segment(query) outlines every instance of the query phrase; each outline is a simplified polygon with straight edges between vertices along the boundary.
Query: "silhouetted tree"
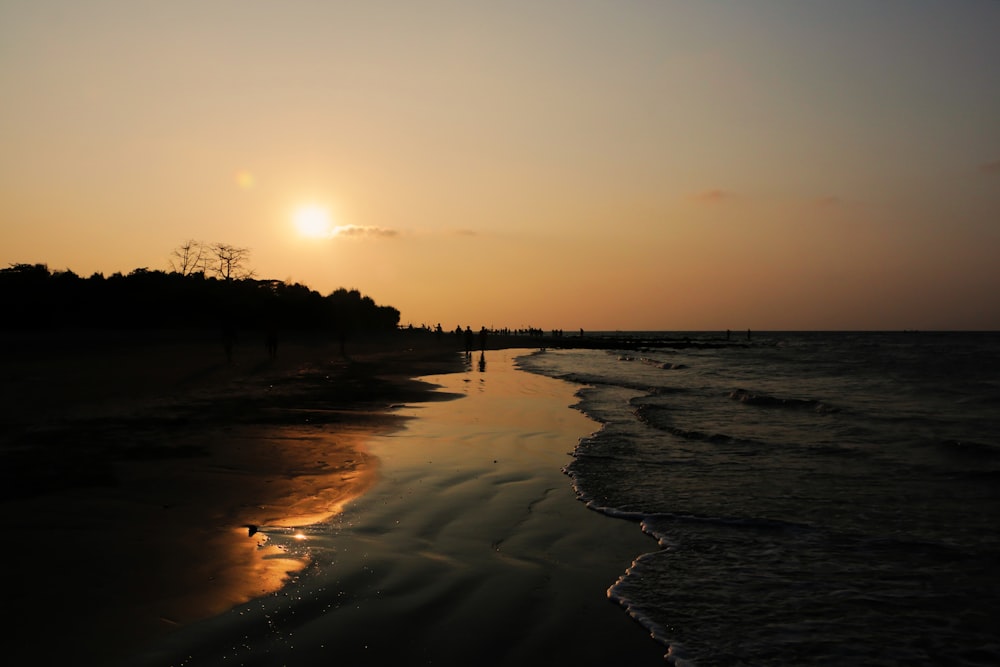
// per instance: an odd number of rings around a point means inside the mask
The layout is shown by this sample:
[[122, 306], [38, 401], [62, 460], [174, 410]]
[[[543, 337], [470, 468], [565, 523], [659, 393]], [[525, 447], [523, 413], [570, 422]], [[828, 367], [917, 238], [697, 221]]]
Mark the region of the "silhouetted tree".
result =
[[192, 239], [183, 243], [172, 251], [169, 263], [171, 270], [185, 276], [193, 273], [205, 271], [205, 262], [207, 255], [205, 245], [201, 242]]
[[210, 246], [213, 261], [212, 269], [217, 276], [227, 281], [244, 279], [253, 277], [254, 272], [247, 266], [251, 249], [222, 243], [215, 243]]
[[15, 263], [0, 271], [0, 311], [2, 315], [1, 321], [5, 321], [9, 327], [30, 328], [49, 325], [51, 313], [48, 307], [50, 291], [50, 273], [46, 264]]
[[396, 331], [400, 312], [392, 307], [380, 306], [357, 290], [338, 289], [326, 297], [300, 283], [235, 277], [234, 272], [245, 257], [234, 256], [229, 279], [199, 272], [184, 274], [179, 271], [167, 272], [141, 267], [126, 274], [117, 272], [106, 278], [100, 272], [83, 279], [70, 270], [50, 272], [46, 264], [15, 264], [0, 270], [0, 329], [75, 328], [100, 328], [215, 329], [224, 319], [239, 328], [263, 331], [274, 329], [323, 331], [338, 337], [375, 334]]

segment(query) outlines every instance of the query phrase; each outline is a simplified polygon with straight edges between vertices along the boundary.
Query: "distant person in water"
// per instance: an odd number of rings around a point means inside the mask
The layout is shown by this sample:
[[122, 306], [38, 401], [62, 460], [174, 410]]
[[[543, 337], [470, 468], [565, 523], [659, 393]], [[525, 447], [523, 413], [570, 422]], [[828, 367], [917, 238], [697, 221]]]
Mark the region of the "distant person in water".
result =
[[486, 351], [487, 341], [487, 331], [484, 325], [480, 331], [479, 335], [481, 351]]

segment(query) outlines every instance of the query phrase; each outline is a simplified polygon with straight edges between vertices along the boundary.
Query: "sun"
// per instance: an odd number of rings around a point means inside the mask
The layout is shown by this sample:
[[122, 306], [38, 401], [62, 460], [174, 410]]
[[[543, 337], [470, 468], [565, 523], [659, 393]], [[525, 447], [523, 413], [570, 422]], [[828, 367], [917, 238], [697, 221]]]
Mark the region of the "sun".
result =
[[314, 204], [300, 206], [294, 211], [293, 220], [296, 229], [300, 235], [310, 238], [324, 238], [332, 235], [331, 217], [328, 209], [320, 205]]

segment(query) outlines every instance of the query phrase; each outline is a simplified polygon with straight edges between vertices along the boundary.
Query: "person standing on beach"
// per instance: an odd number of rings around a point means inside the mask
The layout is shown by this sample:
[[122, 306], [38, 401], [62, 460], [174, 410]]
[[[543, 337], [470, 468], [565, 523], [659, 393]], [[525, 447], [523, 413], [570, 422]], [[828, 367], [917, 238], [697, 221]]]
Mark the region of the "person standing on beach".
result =
[[473, 333], [470, 326], [467, 326], [464, 334], [466, 355], [471, 357], [471, 353], [473, 345]]

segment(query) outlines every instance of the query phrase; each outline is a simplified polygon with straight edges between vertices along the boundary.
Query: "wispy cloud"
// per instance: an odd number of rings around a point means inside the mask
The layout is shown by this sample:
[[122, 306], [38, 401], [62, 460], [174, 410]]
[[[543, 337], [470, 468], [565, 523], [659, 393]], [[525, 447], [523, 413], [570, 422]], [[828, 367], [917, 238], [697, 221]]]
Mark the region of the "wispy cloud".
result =
[[373, 226], [353, 225], [345, 225], [330, 228], [327, 238], [386, 239], [424, 237], [440, 237], [473, 238], [482, 236], [482, 232], [468, 228], [446, 229], [407, 229], [403, 230]]
[[691, 196], [696, 201], [708, 204], [717, 204], [730, 201], [736, 198], [736, 194], [726, 190], [716, 188], [703, 191]]
[[348, 225], [336, 227], [332, 230], [332, 236], [341, 236], [357, 238], [392, 238], [398, 236], [398, 230], [367, 226]]
[[980, 165], [979, 170], [981, 173], [993, 175], [1000, 175], [1000, 159], [995, 161], [989, 162]]

